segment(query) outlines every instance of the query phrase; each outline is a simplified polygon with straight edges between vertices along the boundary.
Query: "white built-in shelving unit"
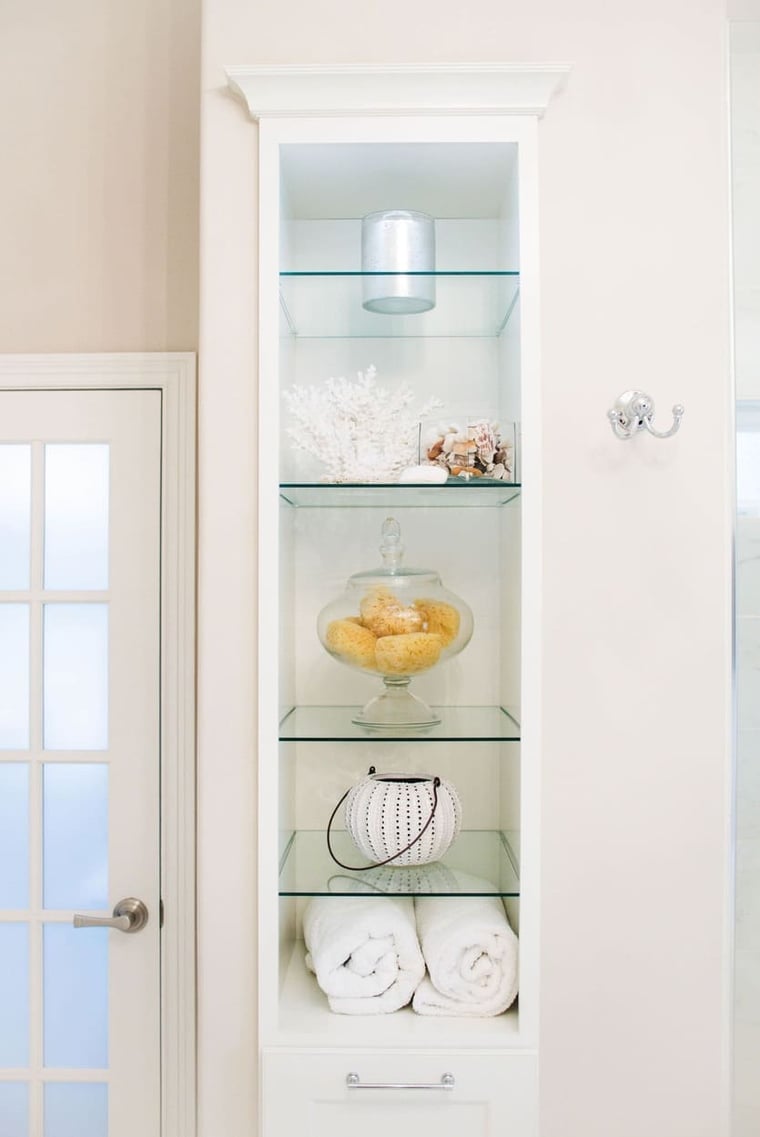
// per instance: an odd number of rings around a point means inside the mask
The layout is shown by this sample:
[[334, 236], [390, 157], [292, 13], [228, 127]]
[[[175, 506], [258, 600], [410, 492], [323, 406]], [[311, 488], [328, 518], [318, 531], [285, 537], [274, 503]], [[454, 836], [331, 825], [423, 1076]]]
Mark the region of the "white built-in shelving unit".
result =
[[[394, 93], [368, 107], [362, 69], [230, 69], [230, 81], [259, 120], [260, 206], [259, 409], [259, 751], [260, 977], [259, 1024], [262, 1059], [262, 1137], [286, 1137], [309, 1119], [311, 1133], [405, 1133], [424, 1106], [424, 1125], [448, 1135], [535, 1134], [538, 1033], [539, 874], [540, 538], [541, 472], [538, 338], [537, 121], [563, 69], [491, 68], [370, 70], [371, 89]], [[323, 834], [334, 803], [371, 765], [392, 771], [437, 773], [455, 783], [463, 803], [464, 830], [442, 863], [488, 882], [487, 891], [501, 896], [521, 942], [520, 999], [506, 1014], [490, 1019], [425, 1018], [410, 1011], [360, 1017], [334, 1015], [305, 965], [300, 918], [312, 896], [363, 894], [329, 859]], [[319, 466], [295, 453], [286, 434], [282, 390], [366, 370], [372, 364], [385, 387], [408, 383], [422, 401], [434, 395], [445, 404], [439, 418], [455, 422], [483, 416], [514, 425], [520, 459], [514, 483], [411, 485], [325, 485]], [[342, 590], [349, 575], [377, 565], [380, 524], [390, 513], [401, 522], [407, 563], [432, 569], [474, 610], [475, 632], [463, 653], [415, 680], [415, 690], [441, 714], [436, 727], [372, 731], [352, 723], [352, 715], [375, 692], [373, 679], [342, 666], [325, 653], [316, 635], [317, 613]], [[396, 317], [367, 312], [361, 307], [361, 216], [386, 207], [421, 210], [437, 218], [436, 307], [426, 314]], [[350, 1092], [345, 1076], [354, 1070], [366, 1081], [437, 1082], [445, 1071], [455, 1076], [452, 1092]], [[394, 895], [408, 886], [387, 872], [380, 887]], [[441, 872], [426, 887], [446, 896], [448, 874]], [[345, 833], [336, 842], [349, 853]]]

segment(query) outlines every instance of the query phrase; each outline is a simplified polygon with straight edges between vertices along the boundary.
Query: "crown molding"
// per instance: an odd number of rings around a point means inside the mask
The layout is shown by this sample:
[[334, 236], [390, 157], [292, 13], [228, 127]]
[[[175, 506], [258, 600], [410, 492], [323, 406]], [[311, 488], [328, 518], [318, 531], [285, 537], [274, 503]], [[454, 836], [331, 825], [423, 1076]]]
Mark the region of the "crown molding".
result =
[[224, 69], [230, 89], [244, 101], [253, 119], [288, 116], [323, 116], [435, 114], [516, 114], [541, 116], [551, 100], [562, 88], [571, 69], [569, 64], [480, 63], [476, 64], [322, 65], [276, 65], [231, 66]]

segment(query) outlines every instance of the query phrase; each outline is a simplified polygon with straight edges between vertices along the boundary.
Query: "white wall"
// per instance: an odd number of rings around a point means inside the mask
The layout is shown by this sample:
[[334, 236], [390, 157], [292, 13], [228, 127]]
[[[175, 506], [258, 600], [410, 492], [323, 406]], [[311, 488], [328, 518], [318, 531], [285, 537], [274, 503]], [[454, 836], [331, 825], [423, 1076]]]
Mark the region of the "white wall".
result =
[[[726, 818], [730, 725], [730, 424], [725, 27], [724, 0], [645, 0], [626, 7], [603, 0], [474, 0], [466, 5], [434, 0], [294, 1], [277, 7], [206, 0], [203, 45], [200, 716], [201, 1126], [202, 1137], [249, 1137], [254, 1130], [254, 724], [254, 540], [256, 128], [224, 90], [223, 64], [283, 62], [517, 60], [574, 62], [568, 90], [550, 109], [540, 129], [545, 445], [545, 661], [541, 1081], [542, 1137], [725, 1137], [726, 949]], [[683, 400], [688, 414], [677, 440], [615, 442], [604, 415], [618, 393], [640, 385], [654, 396], [664, 420], [672, 403]]]
[[[760, 713], [760, 515], [739, 515], [736, 528], [737, 690], [736, 879], [735, 1028], [735, 1137], [753, 1137], [760, 1129], [760, 1085], [757, 1078], [757, 1059], [760, 1047]], [[731, 44], [732, 180], [736, 390], [737, 400], [760, 400], [760, 22], [742, 22], [732, 25]], [[737, 427], [744, 425], [740, 401]], [[760, 501], [754, 503], [753, 514], [760, 514]], [[740, 478], [740, 497], [746, 497]]]
[[197, 344], [200, 0], [21, 0], [2, 0], [0, 7], [0, 136], [3, 152], [0, 198], [2, 249], [0, 256], [0, 352], [194, 350]]
[[733, 260], [735, 328], [736, 393], [738, 399], [760, 399], [760, 206], [760, 110], [760, 23], [738, 22], [732, 25], [731, 52], [732, 153]]

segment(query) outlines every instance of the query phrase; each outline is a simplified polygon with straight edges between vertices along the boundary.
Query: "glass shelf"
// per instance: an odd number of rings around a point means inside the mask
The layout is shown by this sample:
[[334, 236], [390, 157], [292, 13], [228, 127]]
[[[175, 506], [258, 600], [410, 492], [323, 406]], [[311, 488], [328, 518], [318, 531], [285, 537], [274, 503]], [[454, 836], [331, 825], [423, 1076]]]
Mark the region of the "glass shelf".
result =
[[488, 480], [484, 478], [468, 480], [453, 478], [441, 485], [387, 483], [339, 484], [284, 482], [280, 484], [280, 497], [289, 504], [301, 508], [419, 508], [442, 507], [446, 508], [501, 507], [520, 497], [521, 483]]
[[427, 727], [374, 728], [355, 724], [350, 720], [361, 709], [357, 706], [296, 706], [280, 722], [279, 737], [281, 741], [324, 742], [357, 741], [426, 741], [433, 742], [456, 741], [520, 741], [520, 726], [515, 717], [502, 707], [495, 706], [434, 707], [441, 720], [438, 724]]
[[[498, 337], [507, 325], [519, 295], [519, 272], [364, 273], [360, 272], [285, 272], [280, 274], [280, 294], [283, 333], [299, 337], [340, 338]], [[406, 315], [389, 315], [370, 312], [362, 307], [364, 281], [370, 277], [434, 276], [436, 284], [436, 305], [428, 312]]]
[[[519, 834], [495, 830], [462, 831], [442, 860], [428, 865], [409, 867], [374, 866], [365, 872], [351, 872], [340, 868], [328, 854], [325, 831], [303, 830], [294, 833], [283, 855], [280, 872], [279, 896], [377, 895], [490, 896], [519, 897]], [[332, 841], [335, 854], [348, 865], [370, 865], [358, 852], [348, 833], [334, 830]]]

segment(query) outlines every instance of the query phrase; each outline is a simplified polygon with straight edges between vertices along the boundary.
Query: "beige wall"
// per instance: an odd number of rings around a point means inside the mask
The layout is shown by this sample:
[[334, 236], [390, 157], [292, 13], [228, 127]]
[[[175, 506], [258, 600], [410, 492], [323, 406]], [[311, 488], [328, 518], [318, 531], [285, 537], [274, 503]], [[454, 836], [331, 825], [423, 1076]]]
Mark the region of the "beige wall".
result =
[[[203, 1137], [250, 1137], [256, 1062], [253, 1033], [253, 628], [255, 363], [255, 129], [223, 89], [223, 63], [478, 60], [572, 60], [571, 84], [541, 126], [545, 440], [547, 450], [544, 607], [547, 627], [543, 914], [542, 1137], [722, 1137], [719, 1096], [724, 995], [719, 979], [722, 952], [724, 768], [727, 745], [728, 452], [729, 432], [724, 37], [722, 0], [645, 0], [626, 6], [605, 0], [404, 0], [295, 0], [281, 5], [205, 0], [203, 45], [204, 178], [201, 457], [201, 1116]], [[4, 149], [0, 179], [0, 351], [191, 350], [196, 344], [199, 0], [0, 0], [0, 137]], [[688, 413], [677, 450], [609, 450], [604, 412], [618, 392], [641, 383], [663, 408], [682, 399]]]
[[0, 140], [3, 148], [0, 169], [0, 352], [194, 350], [197, 343], [200, 0], [0, 0]]
[[[524, 60], [574, 62], [567, 91], [551, 108], [540, 128], [545, 482], [545, 677], [542, 938], [541, 1135], [550, 1137], [726, 1137], [728, 770], [730, 758], [730, 424], [725, 6], [722, 0], [646, 0], [626, 5], [605, 0], [403, 0], [294, 0], [280, 5], [206, 0], [204, 30], [201, 382], [201, 660], [200, 695], [201, 1131], [204, 1137], [250, 1137], [254, 1123], [254, 960], [253, 709], [247, 710], [255, 677], [253, 607], [255, 492], [251, 472], [255, 424], [256, 127], [224, 92], [223, 64], [291, 62]], [[666, 420], [671, 403], [684, 401], [688, 415], [677, 441], [618, 443], [611, 436], [604, 414], [618, 393], [640, 385], [654, 396]], [[235, 864], [235, 881], [220, 889], [224, 865]]]

